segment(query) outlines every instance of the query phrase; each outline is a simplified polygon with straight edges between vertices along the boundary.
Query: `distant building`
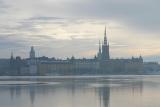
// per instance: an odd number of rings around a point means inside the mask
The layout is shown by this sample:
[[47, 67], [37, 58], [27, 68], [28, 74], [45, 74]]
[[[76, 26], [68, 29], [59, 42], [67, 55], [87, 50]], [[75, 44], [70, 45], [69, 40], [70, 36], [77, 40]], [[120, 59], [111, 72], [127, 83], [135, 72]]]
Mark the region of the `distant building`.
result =
[[10, 68], [9, 70], [10, 67], [10, 60], [8, 59], [0, 59], [0, 75], [8, 75], [9, 73]]
[[56, 75], [60, 74], [63, 75], [72, 74], [73, 68], [73, 64], [72, 63], [68, 61], [63, 61], [61, 60], [57, 61], [59, 60], [55, 61], [41, 61], [38, 65], [38, 75]]
[[10, 63], [10, 68], [14, 68], [14, 61], [13, 52], [11, 52]]
[[97, 57], [99, 61], [102, 59], [102, 53], [101, 46], [101, 42], [99, 40], [99, 50], [97, 54]]
[[101, 44], [99, 41], [99, 50], [97, 55], [99, 63], [99, 70], [102, 74], [102, 72], [106, 74], [110, 74], [131, 73], [142, 73], [143, 69], [143, 58], [140, 56], [139, 58], [135, 58], [133, 57], [130, 59], [110, 59], [109, 44], [108, 39], [107, 41], [106, 30], [106, 26], [105, 28], [104, 37], [104, 41], [102, 45], [102, 53], [101, 50]]
[[37, 75], [37, 60], [35, 55], [35, 51], [33, 46], [31, 46], [30, 54], [30, 58], [28, 60], [29, 74], [32, 75]]
[[21, 67], [22, 68], [26, 66], [26, 62], [23, 58], [22, 60], [20, 56], [16, 56], [14, 59], [13, 52], [12, 54], [11, 52], [10, 62], [9, 66], [10, 64], [9, 69], [9, 74], [12, 75], [21, 75], [24, 73], [21, 71]]
[[148, 73], [150, 74], [153, 73], [159, 72], [160, 74], [160, 65], [156, 62], [145, 62], [144, 65], [144, 70]]
[[67, 75], [84, 74], [93, 74], [97, 73], [97, 72], [99, 69], [99, 62], [94, 59], [72, 59], [72, 58], [69, 60], [62, 60], [48, 61], [50, 60], [46, 61], [40, 61], [40, 63], [38, 65], [38, 74], [41, 75], [47, 75], [45, 74], [50, 75], [52, 74], [57, 75]]
[[[44, 59], [38, 64], [38, 74], [42, 75], [49, 74], [63, 74], [61, 75], [70, 74], [126, 74], [141, 74], [143, 70], [143, 58], [140, 56], [139, 58], [135, 58], [133, 57], [130, 59], [112, 59], [110, 58], [109, 49], [109, 43], [107, 39], [106, 32], [106, 28], [105, 26], [104, 38], [102, 46], [99, 40], [99, 49], [96, 57], [92, 59], [84, 59], [86, 58], [80, 59], [75, 59], [73, 56], [71, 59], [63, 60], [57, 60], [51, 61], [47, 58], [42, 58]], [[45, 61], [43, 60], [45, 59]]]
[[30, 55], [30, 59], [34, 59], [35, 57], [35, 51], [33, 45], [31, 48]]
[[106, 30], [106, 26], [105, 28], [104, 37], [104, 41], [102, 45], [102, 50], [101, 59], [104, 60], [109, 60], [110, 59], [109, 50], [109, 42], [107, 41]]

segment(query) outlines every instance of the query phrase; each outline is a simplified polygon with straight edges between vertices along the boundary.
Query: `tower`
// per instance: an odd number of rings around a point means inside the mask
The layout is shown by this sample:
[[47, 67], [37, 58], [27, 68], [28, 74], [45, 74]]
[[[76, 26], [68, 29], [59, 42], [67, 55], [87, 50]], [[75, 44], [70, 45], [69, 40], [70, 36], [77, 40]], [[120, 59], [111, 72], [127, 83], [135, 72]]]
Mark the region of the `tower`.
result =
[[100, 39], [99, 42], [99, 50], [97, 56], [99, 61], [100, 60], [101, 60], [102, 55], [101, 44]]
[[28, 60], [29, 70], [30, 75], [36, 75], [37, 73], [37, 60], [36, 60], [34, 47], [32, 45], [30, 52], [30, 59]]
[[10, 67], [13, 68], [14, 66], [14, 61], [13, 52], [11, 52], [10, 63]]
[[11, 52], [11, 56], [10, 59], [13, 60], [14, 59], [13, 54], [13, 52]]
[[35, 51], [33, 45], [31, 48], [30, 55], [30, 59], [34, 59], [35, 57]]
[[105, 26], [104, 37], [104, 41], [102, 47], [102, 60], [109, 60], [110, 59], [109, 50], [109, 42], [107, 40], [106, 32], [106, 28]]

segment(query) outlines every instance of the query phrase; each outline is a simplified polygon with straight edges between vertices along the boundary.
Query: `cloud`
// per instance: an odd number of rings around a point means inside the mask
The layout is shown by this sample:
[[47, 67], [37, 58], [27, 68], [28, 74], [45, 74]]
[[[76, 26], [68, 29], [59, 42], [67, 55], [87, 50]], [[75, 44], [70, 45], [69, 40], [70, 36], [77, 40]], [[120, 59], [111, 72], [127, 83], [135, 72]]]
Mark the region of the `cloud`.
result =
[[[159, 5], [160, 1], [158, 0], [141, 0], [137, 1], [133, 0], [71, 0], [17, 0], [0, 0], [0, 8], [3, 12], [2, 14], [0, 10], [0, 32], [1, 44], [0, 48], [4, 50], [0, 55], [6, 57], [5, 53], [8, 48], [10, 52], [11, 48], [15, 49], [17, 54], [21, 53], [20, 55], [24, 56], [28, 56], [28, 51], [30, 46], [32, 45], [36, 46], [39, 55], [54, 56], [60, 57], [65, 56], [77, 55], [77, 57], [81, 57], [85, 53], [87, 56], [95, 54], [98, 47], [98, 41], [103, 39], [104, 29], [105, 23], [107, 26], [107, 33], [110, 43], [111, 49], [111, 53], [112, 57], [129, 56], [135, 55], [143, 53], [143, 55], [156, 55], [160, 54], [160, 51], [151, 51], [156, 49], [154, 46], [160, 45], [159, 40], [160, 19], [159, 10], [160, 9]], [[148, 51], [144, 50], [147, 48], [151, 49]], [[148, 52], [150, 51], [153, 53]]]
[[0, 14], [1, 14], [5, 13], [8, 8], [10, 7], [1, 0], [0, 1]]
[[37, 17], [39, 16], [35, 17], [32, 17], [27, 20], [33, 21], [37, 21], [37, 20], [41, 21], [45, 21], [49, 20], [53, 21], [54, 20], [59, 20], [64, 18], [56, 17], [51, 17], [41, 16]]
[[16, 16], [13, 17], [18, 17], [23, 16], [27, 18], [30, 18], [30, 20], [34, 20], [44, 21], [51, 20], [56, 19], [54, 20], [59, 20], [59, 17], [80, 18], [84, 18], [88, 19], [89, 18], [93, 18], [101, 20], [102, 19], [111, 20], [115, 20], [124, 23], [129, 27], [133, 28], [137, 30], [142, 30], [145, 32], [151, 31], [154, 32], [159, 32], [160, 24], [160, 20], [159, 22], [160, 17], [159, 12], [160, 7], [159, 6], [160, 1], [158, 0], [139, 0], [138, 2], [134, 0], [99, 0], [76, 0], [78, 1], [70, 0], [69, 1], [63, 0], [58, 1], [54, 0], [50, 1], [50, 0], [45, 1], [45, 0], [38, 0], [33, 1], [29, 0], [25, 1], [26, 0], [14, 0], [14, 2], [9, 0], [2, 1], [9, 5], [11, 9], [7, 11], [9, 11], [16, 15]]
[[137, 30], [152, 31], [160, 31], [158, 30], [160, 27], [160, 19], [159, 21], [160, 16], [158, 13], [160, 8], [158, 5], [160, 2], [160, 1], [156, 0], [141, 0], [137, 1], [133, 0], [100, 0], [102, 1], [96, 0], [86, 0], [86, 2], [76, 3], [71, 4], [71, 5], [67, 7], [70, 8], [71, 14], [76, 14], [77, 16], [92, 17], [93, 17], [101, 19], [109, 19], [116, 20], [122, 22], [126, 24], [130, 27], [132, 27]]

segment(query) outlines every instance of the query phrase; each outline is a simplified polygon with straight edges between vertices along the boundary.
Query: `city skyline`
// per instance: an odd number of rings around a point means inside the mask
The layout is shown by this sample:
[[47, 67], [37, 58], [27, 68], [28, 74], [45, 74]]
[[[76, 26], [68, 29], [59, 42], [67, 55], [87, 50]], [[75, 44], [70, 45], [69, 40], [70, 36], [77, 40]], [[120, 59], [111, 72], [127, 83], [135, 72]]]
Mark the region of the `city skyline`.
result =
[[[45, 56], [50, 58], [54, 57], [55, 58], [62, 59], [71, 58], [73, 56], [77, 58], [94, 58], [95, 56], [99, 57], [98, 56], [99, 51], [101, 45], [102, 46], [101, 49], [103, 50], [103, 45], [106, 45], [104, 44], [108, 45], [108, 49], [110, 49], [106, 52], [109, 52], [108, 54], [110, 54], [110, 53], [110, 51], [108, 51], [113, 49], [111, 49], [112, 47], [112, 43], [110, 43], [108, 38], [107, 35], [107, 30], [105, 25], [104, 34], [103, 32], [104, 36], [101, 41], [99, 38], [99, 44], [96, 44], [96, 48], [95, 53], [94, 51], [91, 55], [87, 56], [89, 55], [83, 56], [85, 55], [78, 57], [80, 56], [78, 56], [75, 54], [74, 54], [67, 56], [66, 55], [64, 56], [57, 57], [53, 55], [51, 56], [47, 56], [44, 54], [40, 54], [40, 49], [38, 52], [36, 48], [36, 54], [35, 52], [36, 57], [40, 57]], [[23, 58], [29, 58], [30, 56], [30, 54], [28, 54], [29, 51], [27, 49], [27, 53], [26, 53], [24, 53], [28, 55], [27, 56], [23, 56], [24, 54], [22, 55], [18, 54], [19, 55], [14, 54], [16, 53], [16, 49], [15, 51], [11, 51], [10, 56], [15, 56], [13, 57], [19, 56]], [[124, 57], [123, 55], [118, 57], [112, 57], [113, 56], [115, 56], [111, 54], [112, 55], [110, 55], [108, 56], [114, 59], [119, 58], [117, 59], [121, 58], [119, 59], [123, 58], [121, 59], [126, 58], [136, 57], [143, 56], [141, 55], [143, 54], [138, 54], [130, 56]], [[29, 48], [30, 49], [31, 47], [31, 50], [35, 47], [37, 48], [37, 46], [31, 46], [27, 48]], [[143, 58], [144, 56], [144, 61], [150, 61], [150, 60], [146, 60], [144, 55]], [[159, 61], [157, 60], [153, 60], [153, 58], [151, 61]], [[105, 44], [105, 40], [106, 38], [106, 42]], [[89, 54], [91, 53], [87, 53], [85, 54]], [[122, 47], [120, 46], [119, 46], [117, 47]], [[102, 52], [103, 55], [103, 51]], [[63, 54], [65, 54], [64, 52]]]
[[160, 17], [158, 13], [159, 7], [157, 4], [160, 2], [157, 0], [149, 1], [151, 0], [140, 0], [139, 2], [131, 0], [132, 1], [121, 0], [117, 1], [115, 0], [111, 0], [107, 1], [103, 0], [100, 2], [97, 0], [92, 1], [88, 0], [75, 1], [71, 0], [68, 1], [64, 0], [57, 1], [53, 0], [40, 0], [36, 1], [26, 0], [13, 0], [15, 1], [7, 0], [0, 0], [0, 9], [1, 7], [0, 16], [0, 47], [1, 51], [0, 56], [2, 58], [6, 58], [10, 57], [11, 51], [17, 56], [28, 57], [28, 51], [30, 50], [30, 46], [34, 46], [36, 50], [38, 56], [43, 56], [63, 58], [70, 57], [73, 55], [76, 57], [92, 57], [97, 54], [98, 46], [98, 41], [103, 39], [104, 26], [107, 25], [107, 36], [110, 42], [110, 53], [112, 58], [122, 57], [129, 58], [133, 56], [137, 56], [141, 55], [145, 58], [143, 60], [160, 61], [160, 42], [159, 33], [158, 29], [160, 28], [159, 19]]
[[[99, 46], [96, 54], [94, 56], [93, 55], [91, 59], [94, 58], [94, 59], [98, 59], [99, 61], [102, 60], [118, 59], [126, 59], [121, 57], [117, 58], [110, 58], [110, 45], [107, 35], [107, 30], [105, 25], [104, 34], [103, 40], [99, 40]], [[44, 55], [45, 56], [37, 56], [35, 51], [34, 46], [31, 46], [30, 48], [29, 57], [26, 58], [28, 58], [35, 59], [33, 58], [45, 57], [49, 57]], [[13, 52], [11, 52], [11, 57], [9, 58], [13, 59], [14, 57]], [[76, 57], [73, 55], [70, 57], [64, 57], [68, 59], [69, 58], [73, 59], [71, 58], [75, 57], [74, 58]], [[139, 58], [142, 58], [141, 54], [140, 56], [139, 54]], [[51, 57], [49, 58], [57, 58], [53, 56]], [[85, 59], [88, 57], [83, 57], [81, 58], [80, 59], [86, 58]], [[135, 56], [132, 56], [133, 59]], [[64, 58], [61, 59], [64, 60]], [[20, 57], [22, 56], [17, 56]], [[17, 57], [16, 55], [15, 57]], [[59, 59], [58, 57], [57, 59]]]

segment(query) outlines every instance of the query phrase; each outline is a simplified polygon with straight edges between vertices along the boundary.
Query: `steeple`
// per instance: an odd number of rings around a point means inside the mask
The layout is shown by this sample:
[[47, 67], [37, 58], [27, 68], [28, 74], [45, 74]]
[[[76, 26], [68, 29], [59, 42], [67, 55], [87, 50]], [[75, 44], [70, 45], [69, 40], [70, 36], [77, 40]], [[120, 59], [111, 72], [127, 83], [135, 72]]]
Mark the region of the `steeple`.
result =
[[106, 27], [105, 25], [105, 30], [104, 34], [106, 37]]
[[32, 59], [36, 58], [35, 57], [35, 53], [34, 48], [35, 47], [31, 46], [30, 57]]
[[97, 54], [98, 60], [101, 60], [102, 52], [101, 47], [101, 43], [99, 39], [99, 52]]
[[105, 26], [104, 39], [104, 45], [107, 45], [107, 41], [106, 30], [106, 26]]
[[14, 66], [14, 59], [13, 52], [11, 52], [10, 63], [10, 68], [12, 69]]
[[110, 59], [109, 52], [109, 42], [107, 40], [106, 30], [106, 26], [105, 25], [104, 38], [104, 42], [102, 46], [102, 60], [109, 60]]
[[31, 51], [33, 52], [34, 51], [34, 47], [32, 45], [31, 47]]
[[11, 52], [11, 59], [13, 59], [13, 52]]
[[101, 53], [101, 43], [99, 39], [99, 53]]

